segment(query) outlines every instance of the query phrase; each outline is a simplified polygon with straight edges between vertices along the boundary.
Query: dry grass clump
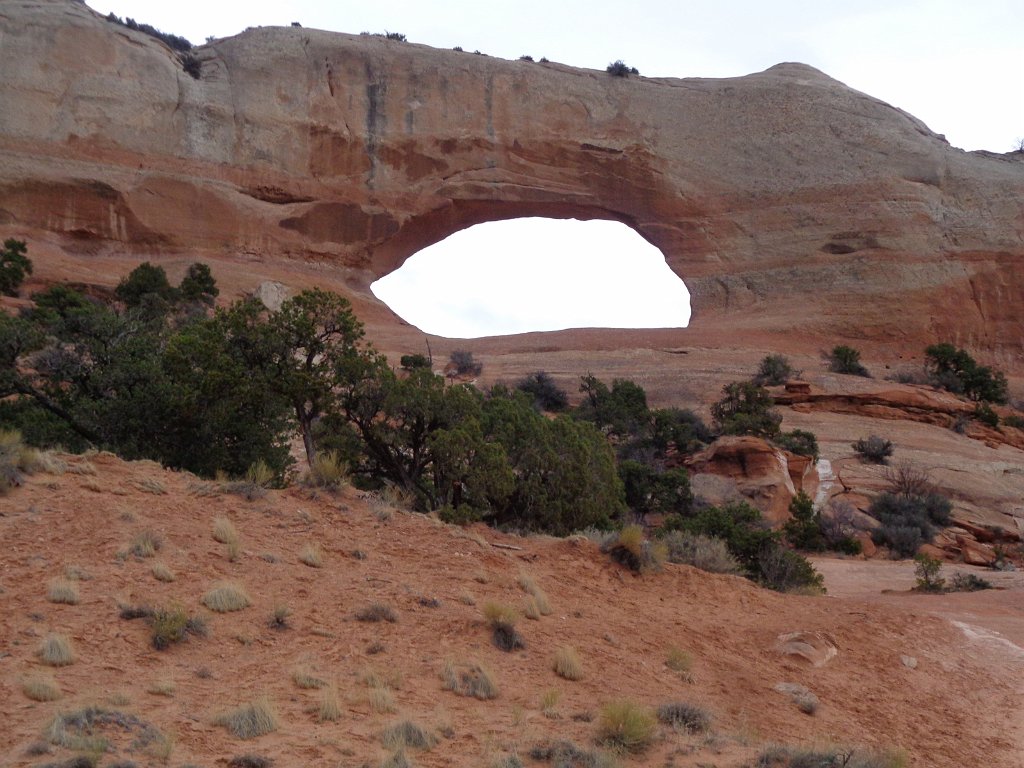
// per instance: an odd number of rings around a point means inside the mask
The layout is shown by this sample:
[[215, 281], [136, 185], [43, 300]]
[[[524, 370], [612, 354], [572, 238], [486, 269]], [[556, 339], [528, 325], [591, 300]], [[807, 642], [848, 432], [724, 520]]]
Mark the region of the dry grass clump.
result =
[[239, 534], [231, 520], [223, 516], [214, 517], [213, 524], [212, 535], [215, 541], [225, 544], [239, 543], [240, 539]]
[[166, 488], [162, 482], [157, 479], [149, 478], [135, 483], [136, 487], [143, 492], [155, 495], [165, 495], [167, 492]]
[[323, 689], [318, 705], [317, 712], [317, 720], [320, 722], [337, 722], [341, 717], [341, 707], [337, 686], [331, 685]]
[[371, 687], [367, 694], [368, 704], [373, 711], [380, 714], [391, 714], [397, 712], [397, 706], [390, 690], [385, 687]]
[[272, 768], [274, 762], [272, 759], [257, 755], [249, 754], [236, 756], [229, 760], [227, 764], [228, 768]]
[[273, 629], [280, 630], [284, 630], [290, 627], [288, 620], [292, 613], [290, 608], [284, 605], [276, 605], [273, 610], [268, 625]]
[[598, 741], [602, 744], [635, 753], [644, 751], [653, 741], [657, 724], [657, 720], [653, 712], [629, 700], [621, 699], [606, 704], [601, 708], [598, 721]]
[[480, 664], [474, 664], [457, 669], [453, 662], [447, 661], [443, 667], [441, 675], [444, 688], [460, 695], [485, 700], [495, 699], [499, 694], [499, 689], [488, 669]]
[[557, 709], [561, 697], [561, 693], [558, 689], [552, 688], [543, 693], [540, 700], [540, 710], [543, 715], [550, 719], [556, 719], [559, 717]]
[[175, 684], [172, 680], [166, 679], [155, 681], [148, 686], [146, 690], [150, 694], [169, 697], [173, 696], [176, 688]]
[[582, 660], [574, 647], [570, 646], [564, 646], [556, 650], [553, 661], [553, 669], [557, 675], [567, 680], [574, 681], [581, 680], [584, 676]]
[[55, 701], [61, 697], [62, 693], [58, 685], [51, 675], [37, 675], [26, 679], [22, 683], [22, 690], [25, 696], [34, 701], [43, 702]]
[[406, 754], [404, 749], [399, 749], [382, 763], [380, 768], [414, 768], [415, 765], [412, 761]]
[[47, 595], [47, 599], [53, 603], [73, 605], [77, 605], [80, 600], [78, 588], [75, 582], [60, 578], [49, 581]]
[[492, 639], [496, 647], [509, 652], [519, 649], [525, 648], [525, 642], [515, 626], [518, 619], [518, 612], [513, 608], [505, 604], [492, 601], [488, 601], [484, 605], [482, 611], [484, 616], [492, 630]]
[[429, 750], [436, 742], [436, 737], [412, 721], [408, 720], [403, 720], [387, 728], [381, 735], [381, 741], [386, 748], [396, 750], [404, 748], [409, 748], [423, 750]]
[[677, 729], [691, 733], [706, 732], [711, 726], [711, 715], [707, 710], [701, 707], [684, 702], [671, 702], [658, 707], [657, 716], [660, 721]]
[[693, 659], [690, 653], [675, 646], [670, 646], [667, 651], [665, 664], [671, 670], [675, 672], [688, 682], [692, 682], [692, 673]]
[[175, 573], [165, 564], [157, 562], [152, 565], [151, 572], [154, 578], [155, 578], [159, 581], [167, 583], [174, 582], [176, 578]]
[[58, 667], [70, 665], [76, 660], [71, 642], [66, 635], [55, 633], [50, 633], [43, 640], [38, 651], [39, 659], [45, 664]]
[[66, 565], [64, 569], [65, 578], [71, 581], [89, 581], [94, 577], [85, 569], [76, 565]]
[[299, 557], [300, 562], [312, 568], [321, 568], [324, 563], [324, 556], [322, 548], [319, 543], [314, 542], [305, 545], [301, 551]]
[[261, 459], [249, 467], [244, 478], [238, 480], [221, 482], [221, 489], [226, 492], [244, 497], [247, 501], [252, 501], [266, 497], [267, 489], [276, 480], [273, 470]]
[[345, 486], [348, 482], [348, 466], [341, 458], [337, 451], [332, 450], [319, 453], [314, 460], [310, 469], [303, 478], [303, 484], [311, 487], [334, 490]]
[[133, 555], [140, 558], [147, 558], [155, 556], [156, 553], [162, 549], [163, 543], [162, 537], [158, 534], [152, 531], [147, 530], [139, 533], [133, 538], [129, 546], [129, 552]]
[[327, 681], [319, 677], [309, 664], [303, 664], [294, 668], [292, 672], [292, 680], [300, 689], [319, 689], [327, 686]]
[[24, 480], [24, 475], [28, 475], [44, 470], [48, 463], [40, 452], [23, 444], [21, 432], [14, 430], [0, 430], [0, 496], [5, 495], [13, 488], [20, 486]]
[[219, 613], [234, 612], [245, 608], [252, 604], [246, 590], [240, 585], [229, 581], [225, 581], [217, 584], [202, 597], [201, 602], [209, 609]]
[[539, 587], [533, 578], [525, 574], [519, 574], [518, 583], [523, 590], [534, 599], [531, 602], [533, 606], [540, 615], [550, 615], [552, 611], [548, 598], [544, 591]]
[[549, 762], [554, 768], [619, 768], [620, 763], [614, 756], [604, 752], [583, 750], [571, 741], [562, 740], [553, 742], [547, 742], [536, 745], [530, 749], [529, 755], [533, 760]]
[[907, 768], [909, 761], [903, 750], [874, 750], [859, 748], [846, 748], [814, 749], [785, 746], [770, 746], [761, 752], [753, 764], [753, 768], [799, 768], [823, 766], [830, 768], [834, 766], [842, 766], [846, 768]]
[[378, 622], [385, 621], [390, 623], [394, 623], [398, 621], [398, 616], [394, 609], [385, 603], [379, 602], [374, 602], [356, 612], [355, 617], [357, 620], [365, 622]]
[[277, 730], [279, 726], [279, 721], [272, 705], [268, 699], [264, 697], [243, 705], [231, 711], [219, 714], [214, 719], [214, 724], [223, 727], [237, 738], [245, 740], [257, 737]]

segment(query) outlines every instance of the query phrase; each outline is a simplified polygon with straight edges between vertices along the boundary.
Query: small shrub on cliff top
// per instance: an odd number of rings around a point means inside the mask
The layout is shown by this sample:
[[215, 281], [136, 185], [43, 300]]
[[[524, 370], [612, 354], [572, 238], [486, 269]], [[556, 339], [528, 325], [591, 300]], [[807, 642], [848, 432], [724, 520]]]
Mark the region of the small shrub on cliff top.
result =
[[789, 361], [786, 357], [780, 354], [769, 354], [761, 360], [757, 373], [752, 381], [759, 386], [775, 386], [785, 384], [793, 375], [793, 371]]
[[894, 444], [890, 441], [876, 435], [871, 435], [866, 438], [861, 438], [851, 445], [862, 461], [879, 464], [887, 464], [889, 458], [893, 454], [894, 448]]
[[870, 374], [860, 361], [860, 352], [854, 348], [846, 345], [838, 345], [825, 357], [830, 371], [837, 373], [871, 378]]
[[621, 60], [616, 60], [608, 65], [605, 71], [614, 76], [626, 78], [630, 75], [638, 75], [640, 74], [637, 68], [628, 66]]

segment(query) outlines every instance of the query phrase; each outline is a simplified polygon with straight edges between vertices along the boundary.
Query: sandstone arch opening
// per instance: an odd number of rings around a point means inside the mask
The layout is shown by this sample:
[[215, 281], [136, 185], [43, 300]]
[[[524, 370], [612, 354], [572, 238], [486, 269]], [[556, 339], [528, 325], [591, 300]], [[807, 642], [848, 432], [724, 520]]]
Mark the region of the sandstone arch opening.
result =
[[428, 333], [451, 338], [471, 338], [589, 327], [620, 328], [685, 328], [690, 318], [690, 297], [684, 282], [667, 266], [663, 253], [630, 228], [618, 221], [532, 218], [486, 222], [459, 231], [411, 256], [400, 268], [373, 283], [370, 290], [400, 317]]

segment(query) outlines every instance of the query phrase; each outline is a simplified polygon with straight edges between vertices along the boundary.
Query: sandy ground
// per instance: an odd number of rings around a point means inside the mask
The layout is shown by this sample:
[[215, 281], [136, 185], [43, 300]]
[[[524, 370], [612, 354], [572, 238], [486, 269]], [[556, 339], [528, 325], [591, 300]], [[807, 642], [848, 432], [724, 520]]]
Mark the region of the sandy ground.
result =
[[[611, 562], [588, 540], [511, 537], [480, 527], [464, 531], [350, 490], [317, 498], [296, 487], [249, 502], [148, 462], [128, 464], [101, 453], [78, 467], [87, 474], [38, 475], [0, 501], [0, 591], [4, 620], [0, 628], [0, 766], [26, 766], [69, 759], [73, 752], [50, 745], [50, 756], [29, 756], [55, 714], [94, 704], [122, 714], [122, 724], [98, 729], [111, 742], [102, 764], [129, 759], [140, 765], [223, 765], [233, 756], [257, 753], [279, 765], [377, 766], [392, 753], [381, 744], [386, 727], [410, 719], [437, 736], [433, 749], [409, 753], [416, 765], [488, 766], [503, 755], [518, 754], [531, 766], [530, 749], [550, 739], [569, 739], [588, 751], [596, 748], [600, 708], [621, 697], [649, 707], [680, 700], [706, 707], [713, 717], [711, 734], [687, 735], [662, 725], [652, 746], [640, 755], [624, 755], [625, 765], [747, 765], [767, 743], [856, 745], [905, 749], [914, 766], [985, 765], [1021, 768], [1021, 659], [1009, 644], [966, 632], [950, 619], [1019, 640], [1021, 583], [999, 592], [937, 597], [880, 592], [908, 586], [907, 567], [884, 562], [820, 561], [831, 592], [825, 597], [780, 596], [735, 577], [709, 575], [681, 565], [637, 577]], [[522, 574], [531, 577], [546, 593], [553, 611], [537, 620], [519, 620], [527, 648], [510, 654], [494, 648], [480, 609], [489, 600], [523, 609]], [[206, 618], [211, 633], [157, 652], [145, 621], [120, 619], [119, 605], [173, 605]], [[242, 742], [213, 723], [218, 712], [262, 696], [268, 697], [279, 715], [277, 731]], [[439, 674], [446, 662], [487, 666], [501, 692], [489, 702], [445, 691]], [[820, 668], [774, 649], [778, 635], [795, 631], [827, 633], [839, 654]], [[338, 690], [339, 720], [318, 723], [316, 709], [324, 691], [297, 687], [291, 671], [304, 663]], [[215, 614], [202, 606], [201, 596], [223, 578], [245, 586], [253, 605], [235, 613]], [[36, 657], [40, 642], [50, 631], [68, 634], [78, 655], [73, 665], [49, 670]], [[553, 653], [566, 644], [576, 647], [583, 662], [584, 679], [570, 683], [552, 672]], [[804, 685], [821, 699], [816, 715], [806, 715], [773, 687], [782, 681]], [[51, 674], [63, 694], [56, 702], [33, 702], [21, 690], [25, 680]], [[48, 583], [77, 568], [78, 605], [48, 602]], [[229, 517], [241, 535], [236, 559], [210, 533], [215, 516]], [[132, 539], [145, 530], [158, 534], [163, 544], [153, 559], [129, 554]], [[396, 610], [396, 623], [357, 621], [354, 614], [376, 600]], [[685, 679], [664, 664], [673, 646], [692, 656], [692, 678]], [[370, 675], [385, 681], [394, 707], [373, 707]], [[302, 565], [298, 554], [312, 541], [324, 549], [323, 568]], [[277, 606], [289, 608], [288, 630], [272, 629], [268, 621]], [[157, 560], [177, 573], [174, 582], [158, 582], [150, 571]], [[171, 741], [144, 740], [132, 722], [151, 725]], [[545, 715], [540, 702], [546, 693], [558, 700]], [[903, 655], [918, 660], [913, 670], [900, 661]]]

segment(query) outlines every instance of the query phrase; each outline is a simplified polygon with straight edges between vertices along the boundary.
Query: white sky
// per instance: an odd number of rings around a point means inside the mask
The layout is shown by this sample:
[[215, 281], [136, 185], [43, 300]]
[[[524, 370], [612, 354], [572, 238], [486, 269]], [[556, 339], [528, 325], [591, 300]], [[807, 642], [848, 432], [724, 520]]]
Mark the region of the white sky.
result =
[[[699, 0], [684, 3], [677, 0], [489, 0], [383, 0], [341, 3], [310, 0], [253, 0], [244, 3], [203, 0], [88, 0], [92, 9], [135, 19], [201, 43], [209, 36], [227, 37], [250, 26], [291, 24], [349, 33], [394, 31], [405, 33], [410, 41], [444, 48], [459, 46], [512, 60], [526, 54], [576, 66], [603, 69], [611, 60], [622, 59], [646, 76], [732, 77], [760, 71], [785, 60], [812, 64], [838, 80], [915, 115], [957, 147], [1007, 152], [1024, 136], [1024, 6], [1020, 0]], [[546, 274], [554, 282], [564, 252], [595, 254], [606, 237], [577, 234], [556, 237], [554, 249], [517, 248], [517, 273]], [[424, 320], [412, 319], [413, 309], [394, 308], [425, 331], [439, 332]], [[417, 293], [435, 300], [439, 293], [420, 282]], [[456, 279], [435, 268], [431, 271], [442, 286]], [[513, 277], [487, 272], [497, 285], [508, 286]], [[621, 296], [622, 267], [609, 277]], [[568, 265], [566, 281], [578, 279], [578, 267]], [[493, 253], [493, 242], [475, 252]], [[646, 276], [647, 286], [665, 277]], [[638, 309], [650, 303], [641, 294]], [[599, 325], [623, 325], [609, 320]], [[523, 261], [532, 253], [536, 262]]]

